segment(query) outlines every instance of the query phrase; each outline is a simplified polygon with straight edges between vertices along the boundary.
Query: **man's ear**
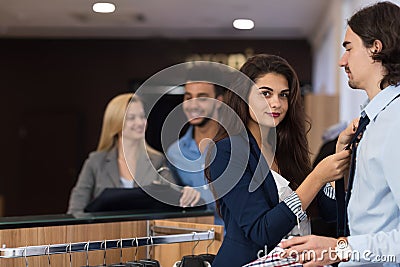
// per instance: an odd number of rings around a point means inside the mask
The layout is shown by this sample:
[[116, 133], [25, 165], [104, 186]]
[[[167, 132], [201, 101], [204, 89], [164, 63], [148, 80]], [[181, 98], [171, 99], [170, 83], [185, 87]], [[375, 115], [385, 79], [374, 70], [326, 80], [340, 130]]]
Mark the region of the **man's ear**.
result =
[[373, 43], [372, 48], [371, 46], [372, 50], [372, 51], [374, 54], [379, 53], [382, 51], [383, 45], [381, 41], [379, 40], [375, 40]]
[[218, 100], [217, 103], [217, 108], [219, 109], [222, 105], [222, 103], [224, 100], [222, 95], [220, 95], [215, 98]]

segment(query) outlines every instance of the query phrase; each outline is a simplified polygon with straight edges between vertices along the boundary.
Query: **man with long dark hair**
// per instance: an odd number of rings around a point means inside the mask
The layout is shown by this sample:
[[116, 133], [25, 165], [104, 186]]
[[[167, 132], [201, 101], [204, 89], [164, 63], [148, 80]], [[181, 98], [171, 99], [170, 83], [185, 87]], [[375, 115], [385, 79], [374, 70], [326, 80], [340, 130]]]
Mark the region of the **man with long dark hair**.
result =
[[[349, 144], [351, 140], [358, 139], [358, 145], [352, 145], [354, 162], [353, 175], [350, 167], [345, 204], [347, 208], [343, 214], [337, 213], [349, 225], [344, 224], [344, 236], [337, 239], [333, 238], [314, 236], [297, 237], [281, 243], [283, 248], [289, 248], [288, 254], [298, 253], [313, 250], [312, 256], [305, 259], [300, 258], [305, 266], [319, 266], [342, 261], [341, 265], [400, 266], [400, 165], [398, 161], [400, 154], [400, 140], [398, 136], [400, 128], [400, 7], [390, 2], [380, 2], [356, 12], [348, 21], [348, 26], [343, 44], [345, 51], [339, 62], [348, 75], [348, 83], [351, 88], [364, 90], [368, 96], [368, 102], [363, 108], [358, 126], [365, 125], [365, 131], [359, 135], [356, 131], [357, 121], [341, 133], [336, 147], [339, 151]], [[337, 192], [341, 189], [336, 185]]]

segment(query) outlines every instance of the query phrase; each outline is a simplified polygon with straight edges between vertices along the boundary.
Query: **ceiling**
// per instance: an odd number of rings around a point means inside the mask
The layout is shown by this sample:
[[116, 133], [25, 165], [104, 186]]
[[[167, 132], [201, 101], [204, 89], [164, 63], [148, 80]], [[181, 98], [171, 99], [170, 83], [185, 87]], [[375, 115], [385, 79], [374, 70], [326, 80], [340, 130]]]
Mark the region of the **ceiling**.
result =
[[[83, 38], [218, 38], [310, 38], [323, 17], [331, 0], [196, 0], [111, 0], [117, 6], [114, 14], [101, 14], [92, 12], [92, 4], [97, 1], [77, 0], [0, 0], [0, 37]], [[252, 18], [255, 22], [255, 29], [249, 31], [232, 29], [232, 21], [236, 18]]]

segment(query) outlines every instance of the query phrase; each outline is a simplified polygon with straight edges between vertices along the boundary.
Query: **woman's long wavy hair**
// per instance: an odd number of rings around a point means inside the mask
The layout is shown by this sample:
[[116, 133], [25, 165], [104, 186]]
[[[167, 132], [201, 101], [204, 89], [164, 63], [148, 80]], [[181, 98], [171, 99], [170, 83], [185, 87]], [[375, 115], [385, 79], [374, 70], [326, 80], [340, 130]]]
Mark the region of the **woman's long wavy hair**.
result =
[[357, 12], [348, 20], [348, 24], [352, 31], [358, 35], [362, 40], [365, 47], [371, 48], [376, 40], [381, 41], [383, 46], [381, 51], [373, 53], [372, 59], [381, 62], [387, 72], [381, 82], [379, 87], [383, 90], [386, 85], [400, 85], [400, 7], [390, 2], [381, 2], [365, 8]]
[[[250, 118], [248, 98], [251, 88], [258, 79], [269, 73], [273, 73], [282, 75], [287, 79], [289, 87], [288, 110], [285, 117], [276, 128], [276, 148], [275, 155], [278, 168], [281, 175], [290, 181], [290, 186], [294, 191], [311, 171], [311, 165], [306, 134], [309, 129], [306, 130], [306, 124], [310, 125], [306, 118], [298, 78], [294, 70], [285, 59], [274, 55], [260, 54], [249, 58], [240, 70], [244, 74], [250, 79], [238, 77], [231, 89], [226, 92], [224, 100], [227, 106], [222, 108], [220, 116], [220, 126], [214, 141], [217, 142], [229, 136], [227, 134], [239, 134], [242, 130], [238, 124], [247, 126]], [[224, 112], [231, 108], [236, 113], [241, 122], [235, 122], [230, 115], [225, 116]], [[211, 179], [208, 168], [205, 175], [210, 182]]]
[[125, 114], [128, 106], [130, 102], [139, 102], [143, 103], [139, 97], [131, 93], [125, 93], [127, 94], [122, 94], [115, 97], [109, 102], [106, 108], [103, 119], [101, 134], [97, 149], [97, 151], [108, 151], [116, 145], [118, 140], [118, 135], [122, 132]]

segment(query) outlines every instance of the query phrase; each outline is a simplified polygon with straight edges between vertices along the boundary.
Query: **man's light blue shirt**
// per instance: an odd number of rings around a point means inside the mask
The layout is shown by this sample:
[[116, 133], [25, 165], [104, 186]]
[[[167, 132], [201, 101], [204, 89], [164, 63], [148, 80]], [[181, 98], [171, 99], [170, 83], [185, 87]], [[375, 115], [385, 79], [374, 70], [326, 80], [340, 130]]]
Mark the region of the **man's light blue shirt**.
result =
[[167, 153], [167, 157], [172, 169], [179, 177], [181, 185], [193, 187], [201, 193], [201, 198], [208, 203], [211, 203], [207, 206], [215, 211], [215, 224], [223, 225], [223, 220], [217, 213], [213, 195], [209, 187], [204, 175], [206, 152], [202, 154], [199, 149], [197, 144], [193, 137], [193, 126], [190, 126], [185, 134], [168, 148]]
[[[348, 241], [354, 253], [359, 253], [360, 261], [353, 259], [346, 263], [341, 263], [341, 266], [354, 266], [368, 264], [368, 266], [399, 266], [400, 260], [400, 97], [396, 97], [400, 94], [400, 87], [389, 86], [377, 94], [366, 106], [362, 112], [362, 116], [368, 115], [370, 121], [357, 148], [357, 162], [355, 172], [355, 177], [351, 196], [348, 207], [348, 213], [350, 234]], [[378, 257], [392, 257], [398, 263], [378, 262]]]

